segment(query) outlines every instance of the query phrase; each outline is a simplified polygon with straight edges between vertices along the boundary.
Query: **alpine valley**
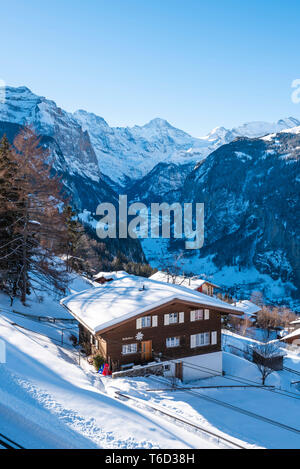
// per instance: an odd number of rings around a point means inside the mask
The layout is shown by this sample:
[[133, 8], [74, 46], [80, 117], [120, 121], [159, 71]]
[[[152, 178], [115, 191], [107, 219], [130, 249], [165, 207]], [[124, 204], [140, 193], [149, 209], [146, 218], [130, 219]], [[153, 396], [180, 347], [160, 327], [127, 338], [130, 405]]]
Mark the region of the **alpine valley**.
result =
[[[238, 297], [248, 295], [254, 290], [260, 290], [268, 302], [287, 304], [295, 308], [300, 308], [300, 212], [299, 208], [300, 180], [299, 167], [300, 145], [300, 121], [294, 118], [282, 119], [275, 123], [253, 122], [232, 129], [216, 128], [206, 136], [196, 138], [157, 117], [145, 125], [130, 128], [110, 127], [102, 117], [82, 110], [72, 113], [64, 111], [52, 101], [34, 94], [26, 87], [1, 89], [0, 112], [0, 135], [7, 134], [11, 142], [22, 126], [32, 126], [41, 137], [42, 144], [50, 150], [56, 172], [61, 175], [65, 189], [71, 197], [73, 205], [83, 223], [95, 227], [95, 210], [100, 202], [117, 202], [118, 194], [128, 194], [129, 201], [154, 202], [205, 202], [205, 242], [201, 251], [185, 250], [180, 262], [182, 270], [187, 274], [203, 274]], [[146, 239], [142, 240], [122, 240], [124, 249], [133, 260], [141, 261], [145, 257], [153, 267], [163, 267], [183, 250], [183, 240]]]

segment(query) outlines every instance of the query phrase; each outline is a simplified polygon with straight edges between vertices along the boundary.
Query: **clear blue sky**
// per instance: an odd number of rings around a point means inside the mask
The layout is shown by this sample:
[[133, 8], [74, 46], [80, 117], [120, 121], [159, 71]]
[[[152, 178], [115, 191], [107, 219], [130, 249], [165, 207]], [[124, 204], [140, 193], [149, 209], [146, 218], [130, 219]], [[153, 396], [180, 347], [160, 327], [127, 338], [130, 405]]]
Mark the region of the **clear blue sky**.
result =
[[101, 115], [112, 125], [126, 125], [143, 124], [155, 117], [163, 117], [174, 125], [198, 136], [219, 125], [230, 127], [249, 120], [274, 120], [291, 115], [300, 118], [300, 105], [291, 101], [291, 82], [300, 77], [300, 0], [294, 0], [64, 0], [10, 0], [1, 2], [1, 29], [0, 79], [13, 86], [26, 85], [36, 93], [55, 100], [60, 106], [70, 111], [83, 108]]

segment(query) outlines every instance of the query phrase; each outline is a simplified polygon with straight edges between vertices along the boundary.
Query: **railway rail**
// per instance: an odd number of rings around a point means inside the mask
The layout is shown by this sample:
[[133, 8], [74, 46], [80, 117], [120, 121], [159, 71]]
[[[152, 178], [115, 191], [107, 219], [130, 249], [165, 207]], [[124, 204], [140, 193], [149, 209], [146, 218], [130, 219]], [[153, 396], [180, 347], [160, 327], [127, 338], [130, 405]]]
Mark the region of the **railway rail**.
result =
[[247, 447], [242, 445], [219, 434], [180, 417], [168, 412], [164, 409], [156, 405], [148, 403], [142, 399], [127, 395], [117, 390], [115, 393], [117, 397], [121, 397], [127, 400], [130, 400], [142, 406], [158, 413], [164, 416], [169, 418], [170, 420], [174, 420], [178, 423], [200, 433], [210, 441], [227, 448], [234, 449], [247, 449]]

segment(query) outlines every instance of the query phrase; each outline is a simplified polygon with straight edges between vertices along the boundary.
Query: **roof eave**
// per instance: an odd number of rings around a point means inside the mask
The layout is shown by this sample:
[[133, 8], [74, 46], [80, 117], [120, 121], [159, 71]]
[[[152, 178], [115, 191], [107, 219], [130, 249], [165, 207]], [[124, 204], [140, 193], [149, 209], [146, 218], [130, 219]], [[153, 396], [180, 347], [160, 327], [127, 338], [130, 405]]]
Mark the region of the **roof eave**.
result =
[[244, 313], [241, 311], [234, 310], [230, 308], [225, 308], [221, 306], [212, 305], [208, 305], [200, 302], [189, 300], [183, 299], [179, 297], [173, 297], [167, 301], [151, 308], [148, 307], [138, 311], [136, 313], [122, 319], [114, 324], [109, 325], [105, 327], [95, 328], [95, 334], [100, 335], [125, 323], [129, 320], [133, 319], [137, 317], [142, 314], [148, 313], [152, 314], [155, 311], [159, 310], [159, 308], [164, 307], [169, 304], [176, 302], [188, 304], [199, 307], [204, 308], [216, 310], [222, 315], [225, 314], [230, 314], [239, 316], [243, 316]]

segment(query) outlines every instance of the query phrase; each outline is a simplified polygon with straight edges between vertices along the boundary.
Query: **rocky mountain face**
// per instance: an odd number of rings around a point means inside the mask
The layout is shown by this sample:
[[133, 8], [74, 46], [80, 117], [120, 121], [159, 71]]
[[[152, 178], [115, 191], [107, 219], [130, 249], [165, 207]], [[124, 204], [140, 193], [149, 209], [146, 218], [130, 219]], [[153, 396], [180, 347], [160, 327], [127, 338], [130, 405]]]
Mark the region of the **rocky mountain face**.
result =
[[[167, 164], [171, 165], [169, 170], [174, 172], [175, 164], [179, 167], [179, 174], [182, 167], [191, 167], [203, 159], [223, 144], [230, 142], [239, 136], [259, 137], [274, 132], [300, 125], [300, 121], [292, 118], [282, 120], [272, 124], [263, 122], [253, 122], [230, 130], [223, 127], [218, 127], [204, 137], [195, 138], [171, 125], [165, 120], [157, 118], [142, 126], [136, 126], [129, 128], [110, 127], [103, 118], [81, 110], [74, 113], [74, 117], [81, 126], [83, 130], [87, 131], [98, 159], [99, 167], [102, 173], [109, 177], [112, 181], [127, 190], [131, 189], [132, 183], [137, 187], [139, 180], [144, 187], [145, 182], [144, 178], [158, 165], [154, 172], [157, 176], [162, 169], [162, 179]], [[177, 177], [178, 181], [181, 182], [181, 178]], [[181, 187], [177, 185], [176, 190]]]
[[[24, 126], [32, 126], [41, 140], [41, 144], [48, 148], [54, 163], [53, 169], [62, 179], [64, 190], [71, 199], [73, 206], [80, 215], [80, 219], [85, 223], [89, 223], [89, 220], [94, 227], [96, 223], [93, 216], [99, 203], [104, 202], [117, 202], [117, 195], [114, 190], [105, 180], [99, 169], [98, 162], [88, 134], [70, 114], [57, 107], [55, 103], [34, 95], [28, 88], [23, 87], [19, 88], [6, 88], [5, 97], [5, 102], [0, 102], [0, 137], [6, 134], [11, 142]], [[127, 240], [115, 240], [111, 243], [111, 251], [115, 254], [120, 250], [128, 255], [129, 259], [140, 262], [145, 260], [139, 241], [129, 239]]]
[[221, 269], [227, 266], [236, 266], [240, 269], [253, 267], [262, 274], [266, 274], [275, 280], [280, 279], [297, 287], [299, 291], [291, 291], [292, 295], [299, 298], [300, 280], [300, 206], [299, 202], [300, 186], [300, 127], [261, 138], [239, 138], [232, 142], [219, 148], [197, 166], [187, 177], [182, 192], [182, 201], [205, 202], [205, 242], [199, 257], [212, 259], [217, 269]]
[[102, 172], [112, 180], [120, 185], [124, 187], [129, 186], [135, 181], [144, 177], [158, 164], [165, 162], [174, 162], [182, 164], [186, 162], [195, 162], [199, 160], [199, 156], [192, 156], [187, 151], [201, 142], [184, 132], [171, 126], [168, 122], [162, 119], [155, 119], [143, 126], [135, 126], [131, 128], [111, 128], [102, 118], [84, 111], [77, 111], [74, 116], [83, 129], [87, 131], [98, 159], [99, 166]]
[[187, 177], [193, 169], [195, 165], [193, 164], [184, 164], [180, 165], [172, 163], [159, 163], [145, 176], [133, 184], [128, 190], [128, 200], [132, 202], [137, 201], [145, 203], [149, 205], [156, 202], [159, 203], [165, 202], [170, 203], [176, 202], [180, 200], [182, 188]]

